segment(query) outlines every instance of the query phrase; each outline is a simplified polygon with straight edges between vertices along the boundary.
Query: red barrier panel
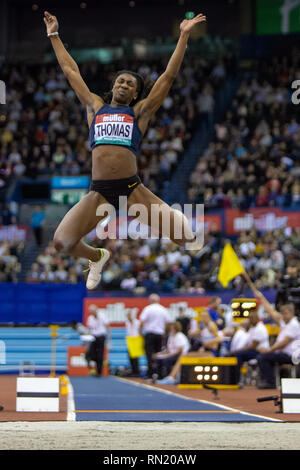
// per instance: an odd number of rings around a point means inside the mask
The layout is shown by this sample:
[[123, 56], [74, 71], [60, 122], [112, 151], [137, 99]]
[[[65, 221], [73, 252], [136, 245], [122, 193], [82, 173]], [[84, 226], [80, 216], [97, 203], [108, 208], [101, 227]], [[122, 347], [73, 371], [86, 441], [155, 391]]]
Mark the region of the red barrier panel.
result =
[[246, 211], [242, 211], [238, 209], [228, 209], [225, 211], [226, 223], [226, 229], [225, 231], [227, 235], [236, 235], [242, 231], [248, 231], [254, 228], [260, 231], [272, 231], [276, 229], [288, 227], [293, 228], [300, 227], [300, 221], [299, 212], [292, 212], [284, 211], [280, 208], [276, 207], [272, 208], [266, 207], [260, 208], [252, 208]]
[[[90, 305], [95, 304], [99, 309], [104, 309], [111, 326], [123, 326], [126, 319], [126, 313], [130, 311], [136, 316], [139, 316], [144, 307], [148, 305], [148, 297], [97, 298], [89, 298], [84, 298], [83, 313], [83, 322], [85, 325], [88, 315], [88, 309]], [[161, 297], [160, 302], [162, 305], [169, 309], [170, 313], [177, 316], [179, 306], [183, 306], [188, 309], [193, 308], [196, 313], [198, 308], [207, 306], [210, 297]]]
[[0, 225], [0, 240], [7, 239], [7, 240], [16, 241], [26, 241], [28, 238], [29, 232], [29, 228], [28, 226], [18, 225]]

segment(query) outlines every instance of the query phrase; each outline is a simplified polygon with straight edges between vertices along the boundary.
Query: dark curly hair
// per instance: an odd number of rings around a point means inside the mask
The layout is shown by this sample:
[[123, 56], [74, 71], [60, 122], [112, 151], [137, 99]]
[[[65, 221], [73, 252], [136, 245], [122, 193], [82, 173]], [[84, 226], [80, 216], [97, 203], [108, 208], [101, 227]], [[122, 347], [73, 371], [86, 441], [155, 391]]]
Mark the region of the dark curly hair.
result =
[[[136, 99], [132, 100], [129, 106], [134, 106], [137, 102], [146, 97], [149, 93], [154, 83], [154, 82], [148, 79], [144, 79], [142, 76], [135, 72], [128, 70], [122, 70], [117, 72], [112, 81], [112, 85], [111, 87], [112, 89], [114, 85], [117, 78], [122, 74], [129, 74], [136, 78], [137, 82], [137, 92], [138, 94]], [[105, 93], [103, 97], [106, 103], [110, 103], [112, 99], [112, 91], [108, 91], [110, 92]]]

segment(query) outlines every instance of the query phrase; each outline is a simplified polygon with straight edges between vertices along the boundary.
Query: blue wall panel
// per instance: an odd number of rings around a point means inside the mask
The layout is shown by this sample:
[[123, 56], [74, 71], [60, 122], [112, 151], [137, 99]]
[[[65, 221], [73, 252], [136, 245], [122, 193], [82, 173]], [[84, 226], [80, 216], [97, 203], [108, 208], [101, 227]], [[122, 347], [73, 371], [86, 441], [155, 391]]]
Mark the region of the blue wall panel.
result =
[[82, 307], [83, 299], [86, 294], [86, 289], [84, 284], [18, 284], [12, 284], [4, 283], [0, 285], [0, 323], [29, 324], [35, 324], [44, 323], [48, 324], [59, 323], [63, 323], [82, 320]]

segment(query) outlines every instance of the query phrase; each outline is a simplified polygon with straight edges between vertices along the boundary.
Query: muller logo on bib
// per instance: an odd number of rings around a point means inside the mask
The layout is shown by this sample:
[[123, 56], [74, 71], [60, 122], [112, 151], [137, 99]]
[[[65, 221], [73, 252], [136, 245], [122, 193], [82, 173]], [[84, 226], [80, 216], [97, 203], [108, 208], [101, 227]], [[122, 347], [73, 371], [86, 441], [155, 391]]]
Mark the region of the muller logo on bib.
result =
[[130, 146], [132, 137], [134, 121], [134, 117], [124, 114], [104, 114], [96, 116], [95, 125], [95, 143], [98, 144], [100, 143], [121, 145]]

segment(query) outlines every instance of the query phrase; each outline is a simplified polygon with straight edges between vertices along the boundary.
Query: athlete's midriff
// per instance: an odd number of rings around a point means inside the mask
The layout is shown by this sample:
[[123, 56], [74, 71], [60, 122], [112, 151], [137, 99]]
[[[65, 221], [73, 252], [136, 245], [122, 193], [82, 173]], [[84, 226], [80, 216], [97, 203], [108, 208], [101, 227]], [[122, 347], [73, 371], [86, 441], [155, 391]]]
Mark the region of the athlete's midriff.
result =
[[133, 152], [121, 146], [113, 145], [97, 145], [92, 151], [92, 180], [106, 180], [127, 178], [137, 173], [137, 164], [136, 157]]

